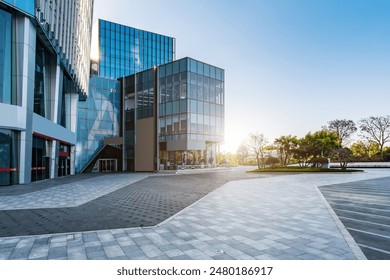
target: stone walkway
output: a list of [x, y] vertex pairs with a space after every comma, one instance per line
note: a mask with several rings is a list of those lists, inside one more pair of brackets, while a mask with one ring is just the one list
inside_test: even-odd
[[[33, 183], [26, 187], [29, 190], [24, 193], [14, 195], [11, 191], [9, 196], [5, 191], [0, 192], [0, 210], [32, 209], [45, 208], [70, 207], [75, 207], [83, 204], [131, 184], [153, 175], [150, 173], [135, 173], [130, 175], [117, 173], [118, 174], [108, 174], [73, 182], [65, 183], [66, 184], [57, 183], [57, 185], [43, 188], [36, 191], [32, 191], [35, 184], [39, 184], [40, 182]], [[16, 186], [19, 192], [25, 186]], [[7, 189], [12, 190], [12, 186], [8, 187]], [[50, 180], [44, 182], [50, 183]]]
[[155, 227], [147, 228], [125, 228], [121, 229], [32, 236], [0, 238], [0, 259], [246, 259], [364, 259], [364, 255], [342, 225], [318, 190], [318, 186], [390, 176], [388, 171], [369, 170], [364, 173], [342, 174], [304, 174], [253, 179], [229, 182], [203, 198], [196, 203]]

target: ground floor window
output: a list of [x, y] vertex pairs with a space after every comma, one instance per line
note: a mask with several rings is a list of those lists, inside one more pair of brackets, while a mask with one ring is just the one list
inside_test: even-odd
[[95, 164], [93, 169], [92, 172], [117, 172], [117, 159], [108, 159], [102, 158], [104, 159], [99, 159]]
[[206, 142], [206, 150], [187, 150], [171, 151], [167, 151], [167, 147], [166, 142], [160, 142], [160, 146], [159, 159], [160, 157], [159, 168], [161, 170], [171, 170], [193, 168], [202, 168], [215, 167], [216, 163], [217, 144], [212, 142]]
[[18, 166], [19, 162], [18, 158], [19, 158], [18, 132], [10, 130], [4, 129], [0, 129], [0, 186], [4, 186], [16, 184], [18, 183]]
[[31, 181], [37, 181], [50, 178], [50, 167], [49, 169], [50, 160], [48, 148], [48, 140], [35, 136], [33, 136], [32, 155]]

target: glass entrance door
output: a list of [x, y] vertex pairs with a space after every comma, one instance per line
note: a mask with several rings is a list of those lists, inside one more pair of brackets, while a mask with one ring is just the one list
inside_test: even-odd
[[100, 172], [116, 172], [117, 170], [117, 159], [99, 159], [99, 162]]

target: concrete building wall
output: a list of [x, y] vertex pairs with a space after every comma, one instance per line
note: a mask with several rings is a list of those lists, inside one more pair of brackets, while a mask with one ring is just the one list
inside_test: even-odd
[[156, 146], [155, 131], [155, 118], [147, 118], [143, 119], [137, 120], [136, 125], [137, 128], [136, 137], [135, 166], [135, 171], [154, 171], [154, 166]]

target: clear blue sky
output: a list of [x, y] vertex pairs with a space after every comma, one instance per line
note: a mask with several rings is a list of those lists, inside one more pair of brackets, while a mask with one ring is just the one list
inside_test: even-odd
[[226, 149], [234, 151], [242, 140], [251, 132], [258, 131], [264, 133], [272, 143], [275, 137], [291, 134], [301, 136], [308, 132], [318, 130], [330, 120], [341, 118], [356, 120], [373, 115], [390, 115], [390, 0], [325, 0], [242, 0], [238, 1], [220, 0], [95, 0], [94, 16], [134, 27], [176, 37], [177, 58], [188, 56], [225, 68], [226, 92], [225, 138]]

